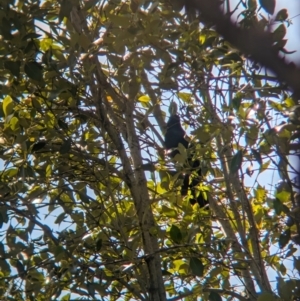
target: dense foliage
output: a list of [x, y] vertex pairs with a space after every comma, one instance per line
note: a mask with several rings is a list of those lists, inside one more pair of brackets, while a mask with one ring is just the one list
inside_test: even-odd
[[[295, 191], [295, 168], [288, 157], [297, 147], [299, 120], [292, 93], [271, 74], [233, 47], [214, 30], [213, 24], [201, 23], [201, 16], [184, 7], [184, 1], [72, 1], [7, 1], [0, 3], [0, 97], [1, 101], [0, 146], [0, 225], [0, 295], [2, 300], [67, 300], [76, 298], [110, 300], [219, 300], [223, 298], [242, 300], [296, 300], [300, 295], [300, 260], [297, 256], [297, 247], [300, 243], [300, 201]], [[274, 51], [287, 54], [284, 37], [289, 23], [287, 11], [281, 10], [271, 18], [275, 8], [275, 0], [249, 0], [231, 8], [227, 2], [223, 5], [226, 13], [236, 13], [239, 26], [247, 28], [273, 26]], [[193, 145], [191, 150], [179, 145], [179, 153], [172, 159], [164, 154], [164, 136], [170, 111], [175, 108]], [[197, 188], [209, 203], [209, 209], [190, 204], [191, 190], [185, 198], [180, 193], [183, 173], [193, 173], [187, 161], [191, 155], [201, 161], [202, 179]]]

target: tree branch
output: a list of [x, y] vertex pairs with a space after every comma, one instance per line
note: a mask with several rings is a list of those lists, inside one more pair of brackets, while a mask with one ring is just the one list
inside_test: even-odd
[[209, 23], [214, 25], [217, 32], [221, 35], [234, 46], [244, 53], [251, 56], [252, 60], [256, 61], [276, 74], [277, 78], [282, 82], [287, 84], [293, 91], [296, 98], [300, 98], [300, 69], [292, 65], [287, 63], [284, 59], [279, 57], [279, 53], [274, 49], [273, 44], [272, 33], [266, 32], [264, 30], [257, 27], [252, 27], [249, 29], [241, 28], [232, 23], [229, 16], [223, 14], [220, 7], [220, 0], [186, 0], [185, 3], [189, 8], [193, 8], [200, 13], [201, 20], [205, 23]]

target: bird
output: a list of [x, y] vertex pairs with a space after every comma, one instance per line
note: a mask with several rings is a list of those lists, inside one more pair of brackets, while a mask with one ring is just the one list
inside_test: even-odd
[[[176, 114], [175, 115], [171, 115], [167, 123], [167, 129], [165, 135], [165, 146], [166, 150], [170, 150], [176, 148], [177, 148], [180, 143], [187, 149], [189, 144], [189, 143], [185, 138], [185, 132], [181, 125], [180, 121], [180, 117]], [[172, 150], [169, 154], [170, 157], [173, 158], [178, 154], [179, 154], [179, 150]]]
[[[171, 158], [175, 158], [176, 155], [180, 153], [178, 149], [179, 144], [181, 144], [187, 149], [193, 146], [185, 138], [186, 133], [185, 132], [181, 125], [180, 117], [176, 114], [172, 114], [169, 118], [166, 129], [165, 138], [165, 148], [168, 154]], [[206, 206], [208, 202], [204, 197], [200, 190], [199, 194], [196, 187], [200, 184], [202, 178], [201, 169], [201, 164], [199, 159], [193, 159], [191, 153], [187, 161], [191, 171], [195, 171], [191, 181], [190, 180], [190, 172], [185, 173], [181, 190], [181, 195], [185, 197], [188, 193], [189, 188], [191, 191], [192, 198], [190, 198], [190, 203], [193, 205], [197, 203], [202, 208]]]

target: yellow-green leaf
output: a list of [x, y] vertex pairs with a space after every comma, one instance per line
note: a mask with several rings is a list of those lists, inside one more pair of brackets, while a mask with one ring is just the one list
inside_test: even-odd
[[138, 99], [139, 103], [140, 102], [148, 103], [150, 101], [150, 97], [147, 95], [142, 95], [144, 96], [140, 96]]
[[46, 176], [49, 177], [51, 176], [52, 172], [52, 166], [50, 165], [49, 164], [46, 168]]
[[3, 111], [5, 115], [5, 117], [6, 117], [12, 113], [13, 112], [14, 104], [12, 99], [9, 95], [5, 97], [3, 101]]
[[14, 131], [18, 130], [19, 128], [20, 130], [19, 120], [18, 118], [14, 116], [14, 117], [11, 118], [9, 122], [10, 128]]
[[174, 218], [178, 215], [177, 214], [175, 210], [168, 207], [164, 205], [162, 207], [162, 213], [167, 217]]

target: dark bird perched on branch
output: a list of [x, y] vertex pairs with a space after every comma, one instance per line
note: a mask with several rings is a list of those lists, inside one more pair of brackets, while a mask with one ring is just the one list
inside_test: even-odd
[[[172, 114], [167, 123], [167, 129], [165, 135], [165, 148], [169, 151], [168, 154], [172, 159], [181, 152], [177, 149], [180, 143], [187, 149], [192, 147], [185, 138], [185, 132], [180, 123], [180, 117], [176, 114]], [[192, 171], [196, 171], [197, 176], [193, 175], [192, 182], [190, 179], [191, 174], [187, 173], [184, 175], [183, 184], [181, 188], [181, 195], [186, 196], [188, 192], [188, 189], [191, 189], [191, 193], [193, 197], [190, 199], [190, 203], [193, 205], [197, 202], [201, 208], [208, 204], [208, 202], [203, 196], [201, 192], [197, 193], [196, 187], [201, 181], [202, 176], [201, 174], [200, 161], [197, 159], [194, 161], [190, 155], [188, 159], [188, 164]]]
[[[184, 138], [185, 136], [185, 132], [181, 126], [180, 121], [180, 117], [177, 115], [171, 115], [167, 123], [167, 130], [165, 134], [165, 149], [170, 150], [178, 147], [179, 143], [180, 143], [186, 148], [188, 148], [189, 142]], [[178, 153], [179, 155], [179, 151], [177, 149], [172, 151], [169, 153], [170, 157], [174, 158]]]

